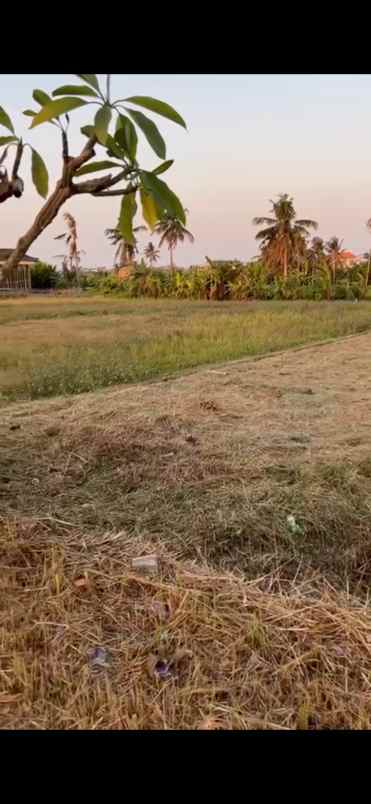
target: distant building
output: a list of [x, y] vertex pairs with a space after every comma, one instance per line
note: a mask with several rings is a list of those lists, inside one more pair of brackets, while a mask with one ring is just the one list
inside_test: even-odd
[[344, 250], [339, 253], [339, 258], [344, 268], [350, 268], [359, 263], [364, 261], [363, 255], [356, 255], [350, 251]]
[[31, 289], [31, 268], [35, 263], [39, 262], [38, 258], [31, 257], [30, 255], [25, 255], [20, 262], [15, 270], [10, 275], [5, 277], [3, 270], [6, 263], [9, 257], [12, 253], [14, 249], [8, 249], [0, 248], [0, 287], [12, 289]]

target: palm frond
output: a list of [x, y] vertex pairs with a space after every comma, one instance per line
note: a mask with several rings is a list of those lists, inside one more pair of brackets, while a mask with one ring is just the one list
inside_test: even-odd
[[265, 229], [261, 230], [257, 233], [255, 237], [257, 240], [261, 240], [273, 238], [277, 236], [278, 234], [278, 227], [275, 225], [271, 226], [270, 226]]
[[295, 225], [298, 225], [307, 228], [311, 228], [315, 230], [318, 229], [318, 222], [315, 221], [310, 219], [298, 219], [295, 221]]
[[265, 217], [254, 217], [252, 221], [253, 225], [272, 225], [277, 223], [277, 220], [273, 218]]

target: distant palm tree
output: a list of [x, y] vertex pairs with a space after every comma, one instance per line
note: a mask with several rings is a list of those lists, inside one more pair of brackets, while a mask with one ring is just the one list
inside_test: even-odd
[[149, 242], [144, 252], [144, 254], [150, 265], [152, 268], [155, 262], [156, 263], [159, 257], [160, 253], [159, 249], [156, 249], [153, 243]]
[[66, 277], [72, 273], [76, 275], [77, 284], [80, 285], [80, 272], [81, 254], [86, 253], [78, 248], [78, 242], [77, 225], [76, 221], [70, 213], [65, 213], [63, 216], [67, 225], [67, 231], [55, 237], [54, 240], [64, 240], [68, 246], [68, 251], [67, 255], [54, 255], [57, 257], [62, 257], [63, 259], [62, 267], [63, 273]]
[[317, 268], [320, 262], [324, 260], [325, 256], [325, 245], [324, 240], [320, 237], [315, 236], [312, 239], [309, 247], [307, 253], [309, 265], [312, 270]]
[[342, 248], [343, 240], [340, 241], [338, 237], [334, 236], [326, 242], [325, 247], [331, 267], [332, 275], [333, 282], [335, 282], [336, 276], [336, 271], [338, 268], [343, 266], [342, 253]]
[[164, 243], [167, 244], [170, 254], [170, 266], [173, 271], [174, 268], [173, 252], [179, 242], [183, 242], [187, 237], [192, 244], [194, 241], [194, 237], [192, 233], [184, 227], [183, 223], [176, 217], [166, 214], [162, 219], [158, 221], [155, 227], [155, 232], [160, 235], [159, 247], [161, 248]]
[[263, 225], [267, 226], [256, 234], [256, 239], [262, 242], [262, 254], [268, 265], [281, 270], [285, 279], [287, 279], [289, 262], [295, 259], [304, 252], [307, 238], [310, 234], [310, 229], [317, 229], [318, 223], [309, 219], [295, 219], [296, 214], [293, 204], [293, 199], [286, 194], [280, 194], [277, 202], [271, 201], [273, 217], [257, 217], [253, 218], [253, 224], [259, 226]]
[[[113, 245], [117, 246], [114, 258], [115, 265], [118, 269], [131, 263], [138, 252], [138, 247], [136, 238], [134, 238], [134, 243], [132, 244], [128, 243], [117, 228], [109, 228], [104, 231], [107, 237]], [[146, 226], [139, 226], [133, 229], [134, 234], [143, 231], [147, 231]]]

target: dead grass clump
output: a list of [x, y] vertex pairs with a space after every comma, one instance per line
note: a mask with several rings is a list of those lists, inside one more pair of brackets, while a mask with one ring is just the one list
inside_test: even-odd
[[82, 533], [65, 533], [63, 540], [57, 530], [25, 523], [21, 525], [3, 525], [1, 536], [0, 646], [1, 650], [0, 723], [1, 728], [82, 729], [318, 729], [371, 728], [371, 614], [367, 607], [323, 585], [320, 596], [310, 585], [283, 585], [278, 574], [247, 583], [240, 577], [180, 562], [160, 546], [160, 575], [150, 578], [131, 571], [131, 557], [153, 550], [150, 544], [116, 532], [85, 541]]

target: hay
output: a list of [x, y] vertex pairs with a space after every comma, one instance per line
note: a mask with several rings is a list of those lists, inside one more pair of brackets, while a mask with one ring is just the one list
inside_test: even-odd
[[[248, 583], [236, 574], [221, 573], [180, 561], [159, 546], [160, 574], [152, 578], [131, 571], [131, 558], [153, 551], [153, 544], [113, 532], [88, 540], [62, 522], [25, 522], [3, 526], [0, 543], [1, 577], [0, 613], [1, 619], [1, 646], [0, 728], [29, 729], [316, 729], [371, 728], [371, 615], [368, 607], [323, 585], [320, 594], [309, 584], [283, 584], [278, 573]], [[99, 668], [92, 666], [91, 656], [99, 647], [107, 658]]]

